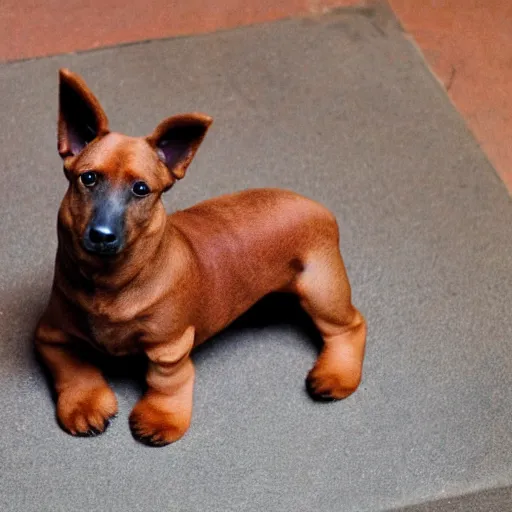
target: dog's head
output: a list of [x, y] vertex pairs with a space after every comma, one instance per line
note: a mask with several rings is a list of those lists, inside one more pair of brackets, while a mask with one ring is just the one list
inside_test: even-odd
[[178, 115], [166, 119], [160, 123], [152, 134], [146, 137], [131, 137], [110, 131], [107, 118], [99, 102], [79, 76], [63, 69], [60, 74], [58, 136], [58, 150], [64, 162], [64, 171], [70, 185], [61, 206], [59, 214], [59, 223], [68, 236], [68, 243], [72, 244], [74, 250], [88, 255], [105, 257], [118, 254], [142, 236], [149, 236], [165, 222], [165, 212], [160, 198], [176, 181], [184, 177], [185, 173], [212, 121], [210, 117], [197, 113]]

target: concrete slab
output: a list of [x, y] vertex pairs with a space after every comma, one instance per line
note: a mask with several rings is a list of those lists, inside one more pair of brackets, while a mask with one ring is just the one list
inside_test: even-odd
[[[4, 511], [132, 510], [221, 511], [352, 511], [383, 510], [512, 485], [512, 373], [510, 305], [512, 301], [512, 206], [507, 192], [439, 86], [386, 11], [364, 12], [267, 25], [206, 36], [157, 42], [0, 66], [0, 109], [3, 114], [0, 255], [0, 410], [0, 509]], [[312, 334], [292, 304], [272, 301], [198, 351], [195, 357], [198, 369], [194, 424], [186, 438], [165, 449], [149, 449], [132, 441], [126, 418], [141, 392], [140, 381], [130, 377], [117, 360], [108, 373], [120, 400], [120, 415], [103, 437], [77, 440], [61, 432], [54, 420], [52, 398], [31, 350], [31, 332], [49, 292], [55, 246], [55, 215], [65, 186], [55, 142], [57, 70], [62, 65], [82, 73], [103, 102], [114, 128], [132, 134], [149, 132], [161, 118], [180, 111], [203, 110], [213, 115], [216, 121], [186, 179], [165, 199], [170, 211], [218, 194], [254, 186], [279, 186], [294, 189], [326, 204], [335, 212], [341, 225], [342, 247], [354, 289], [355, 301], [368, 317], [369, 339], [364, 381], [359, 391], [344, 403], [314, 404], [304, 392], [303, 379], [315, 356]]]

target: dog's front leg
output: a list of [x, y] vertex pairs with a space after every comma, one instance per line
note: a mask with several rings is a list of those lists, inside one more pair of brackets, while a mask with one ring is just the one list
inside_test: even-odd
[[153, 345], [146, 349], [146, 353], [149, 359], [149, 365], [147, 377], [148, 388], [143, 398], [137, 403], [130, 416], [130, 426], [134, 437], [146, 444], [153, 446], [163, 446], [178, 440], [185, 434], [190, 425], [192, 413], [193, 391], [195, 371], [190, 355], [194, 341], [194, 327], [189, 327], [178, 339], [169, 343]]
[[77, 357], [74, 352], [72, 341], [63, 331], [41, 322], [36, 332], [35, 346], [42, 360], [52, 375], [57, 396], [57, 418], [64, 430], [73, 435], [82, 436], [96, 435], [103, 432], [107, 428], [109, 421], [117, 412], [117, 399], [105, 380], [99, 369]]

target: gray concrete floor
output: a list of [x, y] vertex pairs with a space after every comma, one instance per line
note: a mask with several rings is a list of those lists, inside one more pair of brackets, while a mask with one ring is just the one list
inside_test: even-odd
[[[506, 510], [512, 482], [512, 322], [512, 204], [502, 184], [418, 54], [387, 12], [350, 11], [203, 36], [142, 44], [0, 66], [0, 88], [2, 180], [0, 252], [0, 510], [5, 511], [263, 511], [373, 511], [388, 510], [447, 498], [468, 504], [491, 494], [488, 510]], [[179, 111], [200, 110], [212, 114], [216, 121], [187, 176], [165, 200], [170, 211], [216, 195], [249, 187], [274, 186], [290, 188], [324, 203], [335, 212], [340, 223], [343, 249], [357, 304], [368, 318], [369, 334], [364, 381], [359, 391], [343, 403], [315, 404], [305, 394], [303, 380], [316, 355], [311, 333], [293, 307], [284, 303], [261, 308], [199, 350], [195, 356], [198, 372], [193, 426], [184, 440], [164, 449], [149, 449], [133, 441], [126, 420], [142, 386], [116, 361], [108, 374], [120, 401], [120, 415], [103, 437], [79, 440], [65, 435], [55, 423], [51, 394], [31, 350], [32, 329], [49, 293], [56, 242], [55, 221], [58, 204], [66, 186], [56, 148], [57, 70], [63, 65], [83, 75], [105, 106], [113, 128], [129, 134], [149, 133], [162, 118]], [[430, 506], [442, 510], [480, 510], [447, 508], [446, 501]]]

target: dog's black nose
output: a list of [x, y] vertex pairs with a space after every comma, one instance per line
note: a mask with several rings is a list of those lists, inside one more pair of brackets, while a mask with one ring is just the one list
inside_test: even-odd
[[90, 228], [89, 237], [91, 242], [96, 244], [103, 243], [111, 244], [117, 241], [117, 237], [113, 230], [109, 227], [104, 225], [95, 226]]

